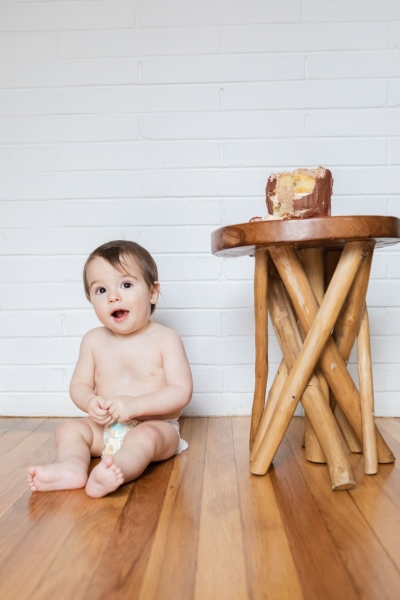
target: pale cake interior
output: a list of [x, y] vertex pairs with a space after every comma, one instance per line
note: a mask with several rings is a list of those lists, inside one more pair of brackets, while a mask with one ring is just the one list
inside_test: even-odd
[[273, 215], [277, 217], [287, 217], [294, 214], [294, 201], [313, 192], [315, 185], [315, 178], [320, 175], [320, 168], [311, 170], [302, 169], [298, 169], [292, 173], [286, 172], [276, 176], [277, 181], [274, 196], [270, 196], [273, 204]]

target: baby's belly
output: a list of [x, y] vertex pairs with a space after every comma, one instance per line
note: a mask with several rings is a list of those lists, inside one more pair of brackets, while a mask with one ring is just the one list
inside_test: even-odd
[[136, 382], [120, 384], [108, 384], [102, 381], [103, 382], [96, 383], [96, 393], [106, 399], [109, 399], [114, 397], [123, 395], [132, 396], [146, 395], [162, 389], [163, 385], [148, 385]]

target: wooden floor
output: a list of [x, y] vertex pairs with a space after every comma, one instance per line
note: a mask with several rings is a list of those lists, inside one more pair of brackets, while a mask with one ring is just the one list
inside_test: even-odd
[[0, 419], [0, 448], [2, 459], [0, 471], [0, 596], [2, 600], [78, 599], [203, 600], [257, 600], [400, 599], [400, 419], [379, 419], [380, 429], [399, 461], [394, 465], [381, 465], [378, 476], [363, 476], [361, 455], [352, 455], [359, 486], [351, 492], [331, 492], [326, 467], [307, 463], [300, 447], [303, 425], [301, 418], [294, 419], [269, 474], [263, 478], [248, 474], [248, 418], [194, 418], [182, 420], [182, 437], [190, 443], [189, 451], [164, 463], [152, 465], [141, 478], [103, 499], [89, 499], [83, 490], [65, 492], [31, 493], [27, 486], [25, 472], [27, 465], [55, 461], [54, 432], [61, 419]]

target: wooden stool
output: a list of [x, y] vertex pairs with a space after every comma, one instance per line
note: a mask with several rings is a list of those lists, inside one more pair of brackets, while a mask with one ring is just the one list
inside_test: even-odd
[[[257, 221], [220, 228], [212, 233], [212, 253], [224, 257], [255, 255], [254, 297], [256, 354], [255, 386], [250, 435], [250, 472], [259, 475], [266, 474], [300, 400], [306, 413], [304, 439], [306, 458], [314, 462], [327, 462], [334, 491], [350, 489], [356, 486], [348, 451], [364, 452], [365, 474], [377, 473], [379, 463], [394, 462], [394, 456], [375, 425], [368, 314], [365, 301], [374, 249], [400, 242], [400, 218], [379, 216], [351, 216], [304, 219]], [[265, 404], [268, 369], [268, 310], [282, 351], [283, 358]], [[356, 388], [346, 366], [357, 335], [360, 390]]]

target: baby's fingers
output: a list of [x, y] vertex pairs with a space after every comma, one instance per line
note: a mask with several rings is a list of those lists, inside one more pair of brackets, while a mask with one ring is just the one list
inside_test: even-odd
[[97, 419], [103, 419], [109, 416], [109, 411], [97, 408], [94, 411], [93, 409], [89, 411], [89, 416], [90, 416]]
[[93, 420], [97, 423], [103, 426], [105, 426], [109, 424], [109, 423], [114, 421], [113, 420], [109, 415], [105, 417], [99, 417], [97, 416], [93, 417]]
[[93, 410], [93, 413], [99, 416], [104, 416], [108, 414], [108, 412], [107, 410], [102, 408], [98, 406]]
[[117, 410], [115, 409], [111, 409], [113, 410], [109, 410], [109, 414], [110, 414], [114, 421], [118, 421], [120, 417], [120, 416]]
[[110, 415], [108, 411], [103, 411], [100, 413], [98, 413], [98, 416], [103, 419], [107, 419]]

